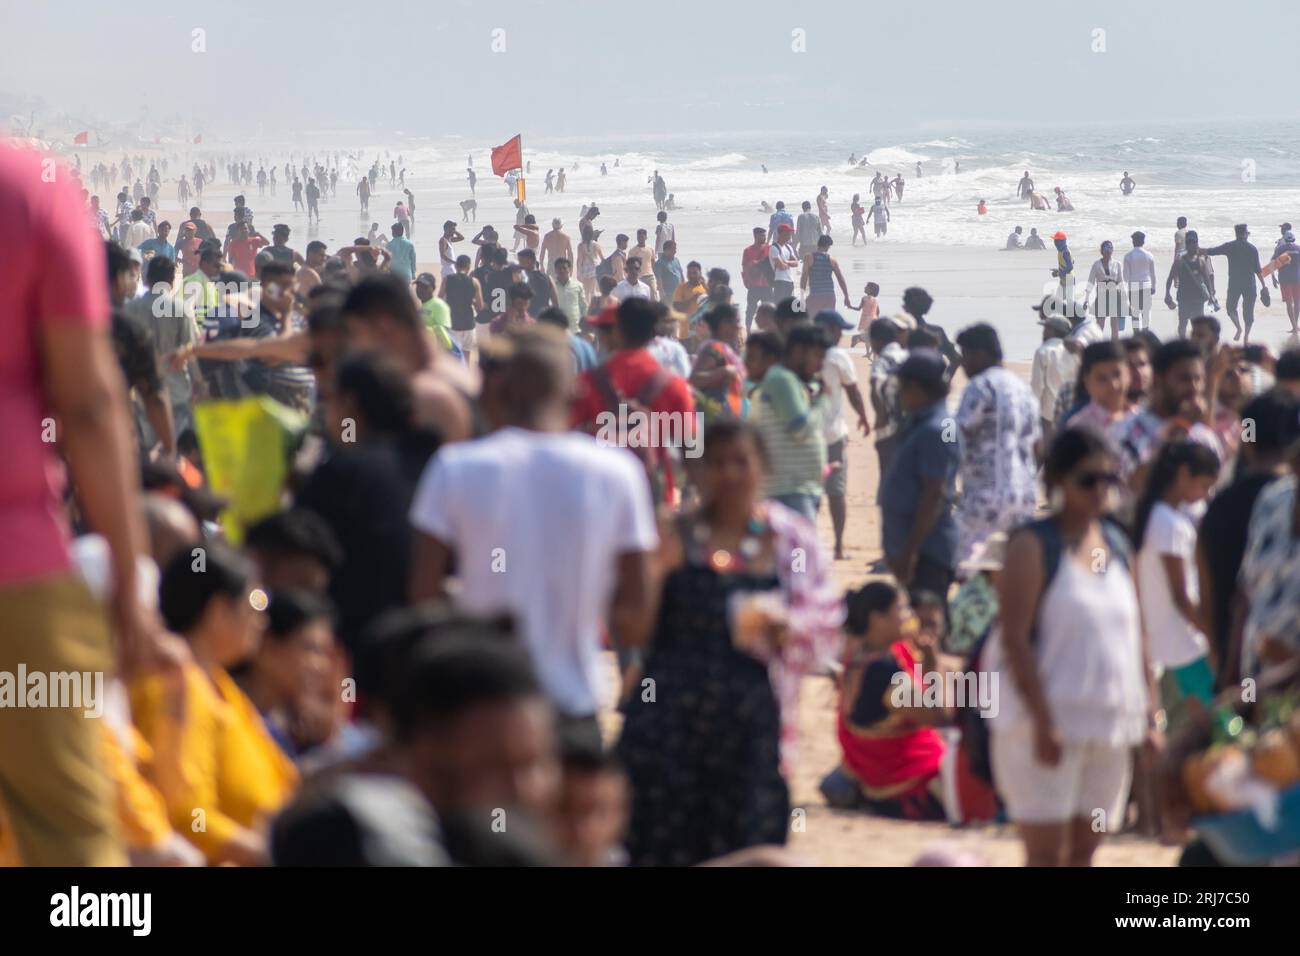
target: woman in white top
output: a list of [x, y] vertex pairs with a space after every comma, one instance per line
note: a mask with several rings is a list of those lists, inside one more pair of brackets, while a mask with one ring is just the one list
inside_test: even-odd
[[1220, 468], [1219, 458], [1209, 447], [1187, 440], [1166, 443], [1156, 457], [1136, 511], [1135, 536], [1139, 549], [1137, 564], [1138, 584], [1142, 597], [1142, 612], [1151, 663], [1160, 675], [1161, 700], [1167, 715], [1168, 731], [1175, 734], [1187, 715], [1187, 699], [1196, 697], [1207, 709], [1213, 700], [1215, 679], [1209, 656], [1209, 644], [1201, 629], [1201, 613], [1196, 554], [1197, 528], [1186, 510], [1205, 500], [1216, 483]]
[[1125, 327], [1126, 317], [1125, 289], [1123, 285], [1123, 272], [1121, 263], [1113, 258], [1113, 244], [1108, 240], [1102, 243], [1100, 249], [1101, 257], [1092, 264], [1085, 292], [1085, 301], [1094, 302], [1094, 315], [1104, 333], [1107, 319], [1111, 319], [1111, 338], [1116, 341]]
[[1009, 541], [999, 591], [1001, 630], [990, 643], [988, 669], [998, 678], [997, 710], [989, 712], [994, 781], [1025, 844], [1027, 866], [1088, 866], [1104, 832], [1120, 828], [1131, 777], [1131, 751], [1153, 724], [1138, 604], [1123, 533], [1103, 516], [1119, 480], [1116, 461], [1102, 438], [1089, 430], [1066, 429], [1053, 442], [1043, 469], [1055, 513], [1014, 533]]

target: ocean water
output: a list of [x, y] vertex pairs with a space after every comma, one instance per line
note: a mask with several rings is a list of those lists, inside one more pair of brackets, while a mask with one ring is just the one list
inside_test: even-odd
[[[744, 133], [562, 139], [524, 138], [524, 155], [533, 165], [527, 180], [530, 197], [542, 195], [545, 170], [564, 166], [570, 178], [567, 195], [577, 202], [598, 201], [610, 224], [620, 224], [622, 210], [637, 210], [640, 220], [650, 199], [649, 175], [658, 168], [681, 210], [719, 217], [713, 229], [733, 231], [736, 213], [757, 213], [760, 202], [782, 200], [794, 211], [827, 185], [835, 235], [849, 236], [849, 204], [854, 193], [867, 194], [873, 172], [902, 173], [906, 183], [903, 202], [893, 206], [888, 243], [945, 243], [999, 248], [1014, 224], [1049, 234], [1065, 229], [1078, 256], [1089, 258], [1103, 239], [1113, 239], [1122, 252], [1133, 229], [1145, 229], [1152, 249], [1169, 248], [1176, 218], [1184, 214], [1208, 242], [1231, 239], [1233, 223], [1248, 222], [1260, 247], [1271, 244], [1282, 221], [1300, 221], [1300, 122], [1236, 122], [1216, 124], [1138, 127], [1044, 126], [866, 136], [841, 132]], [[364, 157], [402, 155], [410, 179], [436, 196], [469, 197], [464, 183], [466, 154], [473, 154], [480, 192], [502, 188], [491, 180], [488, 145], [456, 136], [366, 146], [357, 152]], [[1026, 168], [1043, 194], [1060, 185], [1074, 204], [1074, 212], [1033, 212], [1016, 195], [1017, 182]], [[1138, 181], [1135, 193], [1125, 198], [1117, 186], [1126, 170]], [[865, 153], [871, 166], [856, 171], [846, 162], [851, 151], [859, 158]], [[989, 213], [981, 218], [975, 211], [980, 198], [987, 201]], [[609, 165], [609, 176], [597, 174], [602, 159]]]

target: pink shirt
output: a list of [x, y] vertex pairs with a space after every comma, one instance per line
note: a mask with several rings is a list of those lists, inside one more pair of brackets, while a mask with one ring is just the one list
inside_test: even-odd
[[65, 476], [54, 445], [43, 441], [46, 420], [51, 414], [43, 391], [39, 344], [42, 327], [54, 324], [81, 326], [89, 330], [105, 330], [109, 322], [105, 247], [88, 222], [75, 180], [62, 164], [47, 171], [41, 154], [0, 143], [0, 303], [0, 445], [4, 458], [0, 471], [0, 587], [69, 570], [68, 527], [62, 503]]

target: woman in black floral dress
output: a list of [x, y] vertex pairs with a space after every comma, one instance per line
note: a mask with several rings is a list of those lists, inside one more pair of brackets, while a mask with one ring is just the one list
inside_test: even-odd
[[617, 749], [630, 777], [634, 798], [627, 848], [635, 865], [692, 865], [748, 846], [785, 843], [789, 817], [789, 795], [780, 767], [781, 712], [763, 656], [780, 647], [785, 638], [773, 532], [767, 505], [759, 498], [763, 469], [761, 442], [750, 426], [725, 420], [711, 426], [700, 473], [701, 506], [697, 512], [679, 519], [662, 546], [665, 576], [657, 625], [641, 679], [624, 705], [625, 725]]

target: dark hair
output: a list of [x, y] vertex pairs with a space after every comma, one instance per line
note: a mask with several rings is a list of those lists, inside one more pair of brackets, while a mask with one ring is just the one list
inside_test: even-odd
[[654, 303], [640, 298], [631, 298], [619, 304], [617, 315], [617, 324], [626, 348], [636, 348], [644, 346], [654, 338], [659, 312]]
[[1216, 317], [1208, 315], [1201, 315], [1191, 318], [1190, 323], [1193, 328], [1199, 325], [1208, 326], [1217, 340], [1221, 336], [1221, 324]]
[[1156, 503], [1162, 499], [1177, 476], [1180, 469], [1186, 467], [1194, 477], [1218, 476], [1221, 462], [1215, 452], [1203, 444], [1184, 439], [1165, 443], [1159, 450], [1151, 467], [1145, 486], [1136, 507], [1133, 539], [1137, 548], [1141, 548], [1150, 517]]
[[403, 235], [404, 231], [404, 227], [400, 222], [392, 223], [391, 230], [393, 237], [399, 237]]
[[368, 429], [379, 435], [400, 436], [412, 427], [414, 402], [409, 380], [392, 360], [378, 353], [365, 353], [347, 357], [338, 368], [336, 389], [339, 395], [350, 395], [355, 399]]
[[567, 721], [560, 724], [558, 732], [561, 765], [565, 773], [622, 773], [622, 766], [613, 750], [602, 746], [597, 735], [586, 731], [583, 722]]
[[757, 331], [750, 334], [746, 340], [746, 349], [755, 348], [774, 359], [779, 359], [782, 352], [782, 343], [780, 338], [776, 333], [769, 331]]
[[982, 353], [989, 356], [994, 362], [1001, 362], [1003, 355], [1000, 340], [996, 331], [991, 324], [984, 323], [977, 323], [961, 330], [956, 337], [956, 344], [964, 351], [973, 351]]
[[1058, 486], [1083, 460], [1098, 454], [1114, 455], [1104, 438], [1092, 430], [1074, 427], [1065, 429], [1057, 434], [1049, 447], [1043, 466], [1044, 481], [1048, 488]]
[[1149, 361], [1153, 360], [1155, 351], [1159, 346], [1159, 339], [1154, 343], [1145, 335], [1146, 329], [1120, 341], [1126, 356], [1138, 351], [1145, 352]]
[[719, 267], [715, 267], [708, 270], [706, 276], [707, 284], [711, 286], [721, 285], [726, 286], [730, 286], [730, 275], [728, 270]]
[[541, 689], [525, 652], [516, 644], [466, 635], [426, 637], [415, 644], [408, 660], [406, 676], [394, 700], [393, 714], [397, 739], [406, 740], [431, 724], [452, 719], [479, 705], [511, 701], [541, 696]]
[[779, 322], [787, 322], [806, 317], [802, 306], [802, 302], [794, 297], [788, 297], [779, 301], [775, 306], [774, 319]]
[[242, 598], [253, 580], [255, 566], [246, 558], [218, 541], [202, 545], [202, 564], [192, 549], [181, 549], [163, 569], [159, 589], [159, 609], [169, 630], [184, 635], [197, 624], [214, 597], [223, 596], [235, 600]]
[[283, 278], [291, 280], [294, 275], [294, 266], [290, 263], [279, 262], [273, 259], [269, 259], [261, 264], [258, 277], [263, 284]]
[[1276, 452], [1285, 450], [1300, 434], [1300, 400], [1284, 389], [1275, 387], [1251, 399], [1241, 411], [1242, 423], [1253, 422], [1254, 432], [1254, 441], [1249, 443], [1256, 452]]
[[176, 264], [174, 260], [164, 255], [156, 255], [150, 259], [146, 265], [144, 276], [146, 285], [151, 288], [158, 283], [172, 284], [175, 278]]
[[784, 354], [789, 357], [796, 348], [810, 347], [824, 350], [828, 348], [825, 332], [818, 326], [807, 322], [797, 324], [790, 329], [786, 336], [784, 348]]
[[396, 275], [381, 274], [366, 277], [356, 284], [347, 295], [342, 308], [346, 318], [368, 322], [387, 317], [414, 332], [423, 328], [417, 308], [405, 281]]
[[257, 522], [248, 529], [245, 539], [245, 547], [250, 551], [261, 551], [277, 557], [307, 556], [332, 569], [339, 566], [343, 559], [343, 551], [330, 525], [317, 513], [306, 508], [294, 507], [271, 515]]
[[317, 251], [326, 252], [328, 247], [327, 244], [319, 240], [311, 240], [306, 247], [306, 253], [310, 254]]
[[936, 334], [926, 329], [917, 328], [909, 330], [906, 342], [906, 346], [909, 351], [919, 349], [937, 350], [939, 346], [939, 340]]
[[1075, 396], [1083, 396], [1086, 392], [1085, 381], [1088, 373], [1095, 366], [1102, 363], [1112, 361], [1125, 362], [1125, 353], [1119, 343], [1113, 340], [1092, 342], [1083, 348], [1080, 365], [1075, 385]]
[[[915, 316], [923, 316], [928, 313], [933, 304], [933, 299], [924, 288], [917, 287], [910, 287], [904, 291], [903, 300], [905, 310]], [[910, 304], [916, 311], [907, 308]]]
[[114, 241], [106, 241], [107, 259], [107, 275], [111, 283], [118, 275], [129, 270], [132, 266], [133, 260], [128, 251]]
[[567, 314], [554, 305], [545, 309], [535, 317], [537, 322], [552, 325], [567, 332], [569, 328], [569, 320]]
[[889, 583], [881, 581], [872, 581], [855, 591], [848, 591], [845, 598], [846, 610], [844, 629], [846, 633], [859, 636], [869, 635], [871, 615], [887, 612], [897, 602], [900, 592], [897, 587]]
[[1191, 359], [1203, 361], [1204, 357], [1199, 346], [1187, 339], [1174, 339], [1162, 344], [1156, 351], [1153, 357], [1152, 362], [1154, 373], [1162, 376], [1179, 362]]
[[878, 318], [873, 320], [868, 328], [868, 336], [870, 343], [885, 345], [898, 341], [900, 329], [892, 320], [885, 318]]
[[144, 395], [153, 396], [162, 391], [162, 379], [151, 337], [142, 323], [130, 317], [120, 309], [115, 309], [112, 314], [111, 325], [111, 337], [117, 361], [128, 386], [137, 389]]
[[276, 591], [271, 597], [267, 611], [267, 636], [276, 640], [286, 639], [305, 624], [324, 619], [332, 625], [334, 620], [333, 606], [327, 598], [309, 591], [299, 590]]
[[713, 449], [738, 440], [748, 440], [754, 447], [765, 469], [769, 462], [766, 444], [759, 429], [750, 421], [729, 416], [722, 416], [709, 423], [702, 451], [703, 458], [709, 458]]
[[1279, 381], [1293, 381], [1300, 380], [1300, 348], [1292, 348], [1285, 351], [1278, 357], [1275, 367], [1275, 378]]
[[713, 336], [717, 335], [719, 326], [726, 320], [739, 320], [739, 314], [737, 308], [730, 304], [719, 304], [706, 313], [703, 318]]

